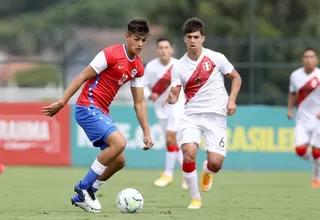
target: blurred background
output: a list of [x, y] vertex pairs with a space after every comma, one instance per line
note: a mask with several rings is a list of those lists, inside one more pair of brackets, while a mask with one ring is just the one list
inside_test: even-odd
[[[206, 47], [224, 53], [239, 71], [243, 78], [243, 84], [238, 101], [239, 104], [285, 105], [288, 88], [288, 81], [290, 73], [301, 64], [301, 57], [304, 49], [308, 47], [320, 49], [320, 12], [320, 1], [316, 0], [204, 0], [129, 0], [105, 0], [1, 0], [0, 9], [0, 93], [5, 95], [0, 96], [0, 101], [9, 102], [21, 102], [57, 100], [75, 75], [85, 67], [97, 53], [105, 47], [110, 45], [124, 42], [127, 21], [135, 17], [141, 17], [149, 20], [151, 27], [151, 37], [142, 54], [143, 61], [146, 63], [155, 57], [155, 42], [158, 36], [167, 36], [173, 40], [177, 59], [184, 53], [183, 33], [181, 29], [184, 20], [193, 16], [197, 16], [205, 22]], [[132, 103], [129, 88], [127, 84], [117, 96], [116, 103]]]
[[[166, 143], [162, 129], [157, 120], [151, 102], [148, 108], [150, 131], [155, 144], [151, 151], [141, 151], [143, 135], [132, 106], [132, 97], [128, 83], [122, 87], [111, 107], [111, 114], [119, 129], [127, 139], [126, 154], [126, 168], [114, 177], [98, 194], [103, 207], [102, 215], [96, 215], [89, 218], [125, 220], [127, 216], [117, 214], [114, 204], [117, 193], [124, 188], [131, 187], [138, 189], [145, 197], [145, 207], [142, 215], [129, 216], [131, 220], [169, 219], [191, 219], [212, 217], [216, 219], [233, 220], [279, 219], [284, 220], [319, 220], [320, 192], [309, 189], [311, 181], [311, 163], [298, 158], [295, 154], [294, 141], [294, 120], [288, 120], [286, 106], [290, 73], [301, 65], [303, 50], [310, 47], [320, 51], [320, 0], [0, 0], [0, 174], [0, 220], [28, 219], [33, 220], [74, 219], [89, 219], [81, 211], [66, 205], [72, 195], [72, 187], [85, 173], [101, 150], [94, 148], [74, 118], [74, 105], [77, 95], [52, 119], [40, 113], [43, 106], [59, 99], [67, 85], [93, 58], [99, 51], [110, 45], [124, 43], [127, 22], [134, 17], [141, 17], [150, 21], [151, 35], [141, 55], [144, 64], [155, 58], [156, 41], [158, 37], [169, 37], [174, 43], [176, 59], [185, 54], [182, 25], [187, 18], [197, 16], [205, 22], [205, 47], [224, 53], [242, 76], [242, 86], [238, 100], [237, 114], [228, 118], [228, 152], [222, 172], [215, 177], [213, 192], [203, 196], [205, 202], [202, 212], [185, 212], [189, 199], [188, 192], [181, 189], [182, 175], [177, 164], [174, 183], [166, 189], [156, 189], [152, 183], [164, 169], [166, 149]], [[199, 150], [197, 161], [198, 173], [202, 168], [202, 162], [207, 155]], [[226, 79], [226, 88], [230, 89], [230, 82]]]

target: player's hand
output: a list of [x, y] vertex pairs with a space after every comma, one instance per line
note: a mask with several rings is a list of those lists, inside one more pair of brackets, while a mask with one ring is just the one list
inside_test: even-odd
[[158, 99], [159, 95], [156, 93], [151, 93], [150, 97], [148, 98], [153, 101], [153, 102], [157, 100], [155, 99]]
[[235, 114], [236, 110], [236, 105], [235, 100], [231, 99], [229, 99], [227, 106], [227, 114], [230, 116], [234, 114]]
[[288, 119], [292, 119], [293, 117], [293, 111], [292, 110], [288, 110], [287, 115]]
[[319, 119], [320, 121], [320, 113], [318, 114], [317, 115], [317, 119]]
[[164, 100], [163, 105], [162, 103], [162, 107], [166, 107], [164, 106], [167, 105], [172, 98], [172, 96], [173, 96], [171, 92], [170, 91]]
[[41, 111], [44, 115], [51, 117], [58, 113], [63, 107], [64, 105], [60, 102], [56, 102], [54, 103], [49, 106], [43, 107]]
[[152, 148], [154, 144], [151, 137], [149, 136], [151, 135], [146, 135], [148, 136], [144, 136], [144, 141], [145, 147], [144, 145], [143, 150], [148, 150]]

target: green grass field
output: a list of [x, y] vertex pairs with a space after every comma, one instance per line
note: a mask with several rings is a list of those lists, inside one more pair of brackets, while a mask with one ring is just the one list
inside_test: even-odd
[[[103, 208], [102, 213], [85, 213], [81, 209], [71, 206], [70, 199], [73, 194], [73, 186], [85, 173], [87, 169], [79, 168], [51, 168], [9, 167], [0, 177], [0, 220], [100, 220], [104, 219], [121, 220], [135, 220], [180, 219], [225, 220], [307, 220], [320, 219], [320, 189], [310, 189], [310, 173], [270, 172], [234, 172], [224, 171], [216, 176], [212, 190], [207, 193], [203, 194], [203, 208], [199, 210], [187, 210], [190, 201], [188, 192], [181, 189], [181, 174], [176, 172], [176, 180], [171, 186], [162, 189], [156, 188], [152, 185], [153, 180], [159, 175], [160, 171], [148, 170], [124, 170], [120, 172], [103, 187], [98, 194]], [[116, 194], [125, 187], [132, 187], [138, 189], [144, 197], [145, 201], [144, 209], [139, 214], [121, 214], [115, 207]]]

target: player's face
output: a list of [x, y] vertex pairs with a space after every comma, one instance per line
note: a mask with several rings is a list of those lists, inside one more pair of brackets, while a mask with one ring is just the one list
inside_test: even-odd
[[147, 36], [143, 36], [136, 34], [128, 34], [127, 32], [126, 36], [126, 40], [128, 48], [129, 51], [134, 54], [139, 54], [142, 50], [143, 46], [145, 45], [147, 40]]
[[171, 42], [165, 41], [160, 41], [157, 46], [157, 53], [158, 57], [162, 60], [169, 60], [170, 58], [173, 54], [173, 49], [170, 43]]
[[314, 51], [310, 50], [309, 50], [305, 52], [303, 58], [303, 63], [305, 67], [309, 69], [313, 69], [317, 66], [318, 62], [318, 59]]
[[204, 37], [200, 32], [201, 31], [196, 31], [198, 32], [189, 33], [184, 36], [184, 42], [186, 43], [187, 49], [188, 51], [193, 52], [191, 51], [196, 51], [200, 50], [205, 39], [205, 35]]

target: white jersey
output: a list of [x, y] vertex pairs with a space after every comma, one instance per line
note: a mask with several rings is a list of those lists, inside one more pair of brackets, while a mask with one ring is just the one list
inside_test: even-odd
[[183, 111], [185, 102], [186, 100], [183, 91], [180, 95], [178, 102], [174, 105], [166, 105], [165, 107], [161, 107], [164, 101], [170, 90], [171, 76], [173, 66], [178, 60], [172, 57], [167, 65], [164, 65], [161, 63], [159, 58], [155, 58], [146, 65], [144, 75], [145, 92], [145, 96], [149, 97], [151, 93], [155, 93], [160, 96], [155, 100], [154, 105], [156, 115], [158, 119], [164, 119], [168, 118], [172, 114], [179, 114], [179, 111]]
[[292, 93], [296, 93], [296, 101], [297, 109], [296, 120], [300, 122], [308, 124], [310, 121], [310, 125], [318, 121], [315, 116], [320, 113], [320, 69], [316, 68], [313, 72], [309, 74], [305, 73], [304, 68], [302, 67], [293, 72], [290, 77], [290, 82], [289, 91]]
[[188, 115], [198, 113], [214, 113], [226, 116], [227, 110], [228, 95], [224, 85], [224, 75], [230, 74], [234, 68], [232, 64], [227, 59], [223, 54], [213, 51], [209, 49], [203, 48], [201, 56], [195, 61], [191, 60], [186, 54], [173, 66], [172, 74], [171, 87], [183, 86], [187, 98], [187, 102], [185, 108], [185, 115]]

